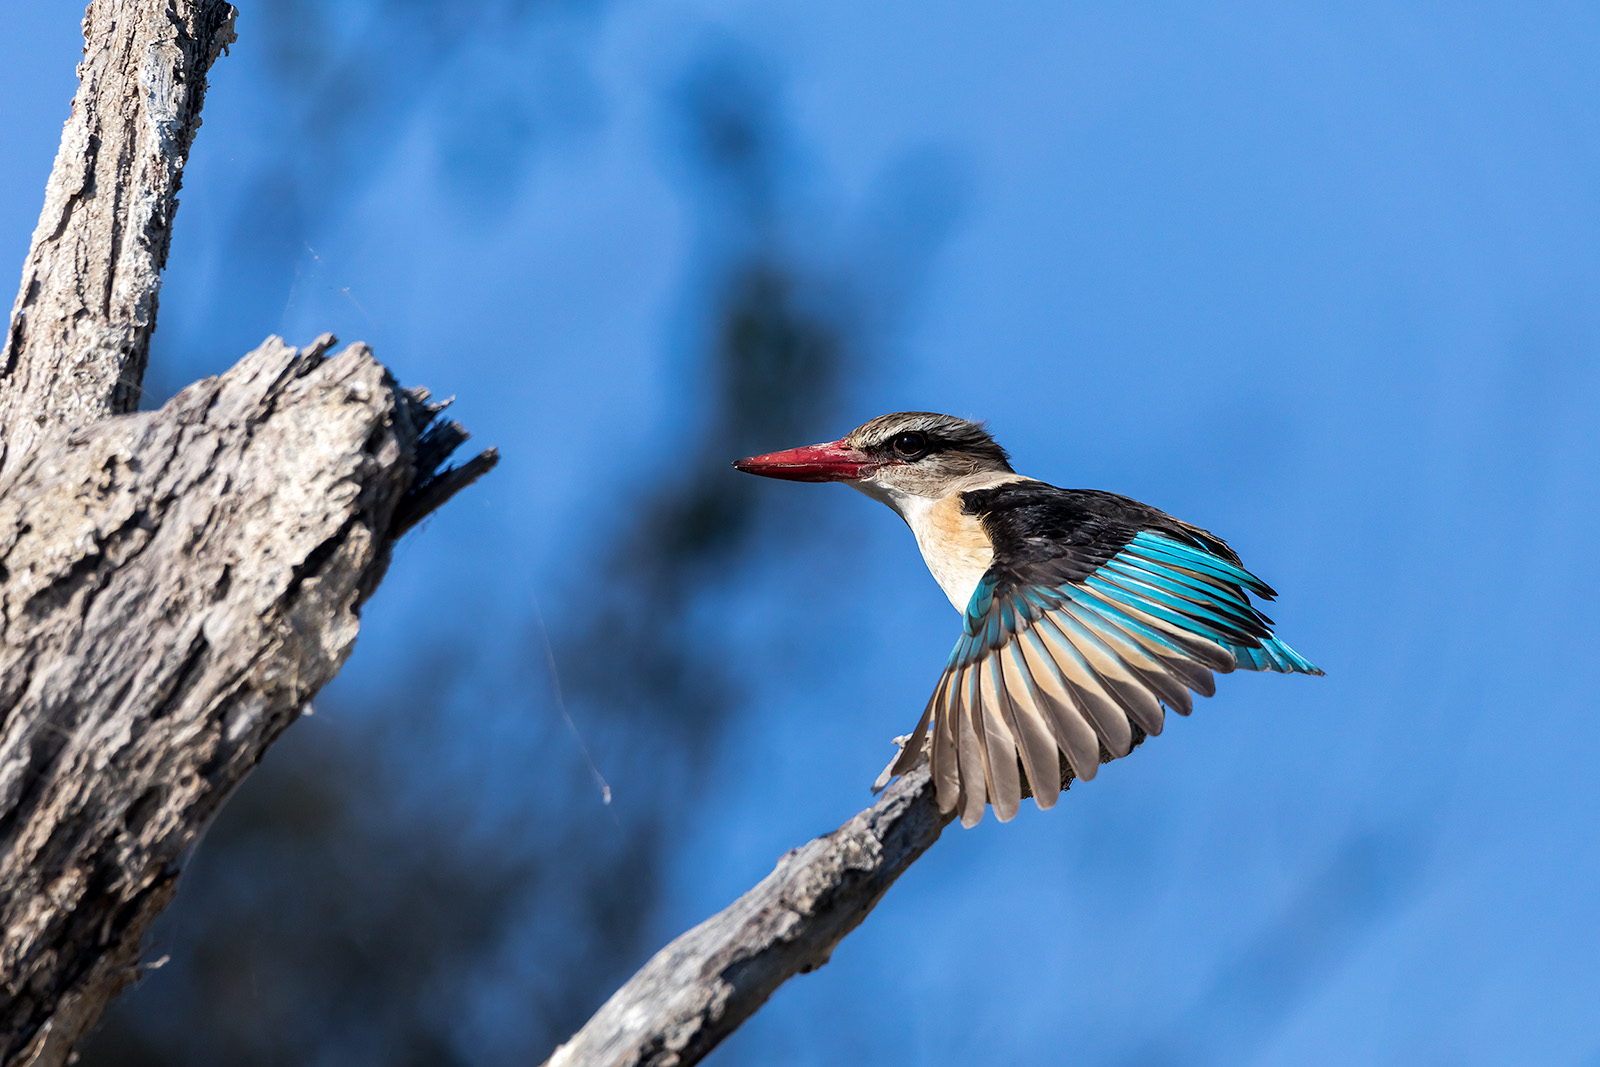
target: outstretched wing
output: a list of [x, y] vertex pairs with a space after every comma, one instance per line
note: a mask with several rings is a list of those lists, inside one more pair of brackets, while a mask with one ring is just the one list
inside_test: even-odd
[[1131, 500], [1107, 494], [1022, 483], [971, 494], [966, 510], [978, 514], [995, 547], [994, 561], [976, 588], [964, 615], [963, 632], [911, 742], [893, 770], [902, 774], [922, 751], [926, 730], [933, 729], [931, 765], [942, 810], [960, 809], [964, 826], [980, 821], [987, 801], [1003, 822], [1017, 814], [1025, 781], [1042, 809], [1056, 803], [1065, 766], [1079, 779], [1092, 779], [1101, 761], [1125, 756], [1140, 736], [1161, 732], [1164, 706], [1188, 715], [1193, 691], [1209, 697], [1214, 691], [1212, 672], [1242, 669], [1322, 673], [1271, 634], [1271, 620], [1251, 605], [1250, 594], [1271, 600], [1274, 591], [1244, 568], [1220, 539]]

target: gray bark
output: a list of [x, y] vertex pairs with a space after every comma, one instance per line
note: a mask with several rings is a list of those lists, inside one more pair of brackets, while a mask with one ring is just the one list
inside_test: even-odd
[[158, 411], [104, 420], [84, 429], [53, 431], [0, 479], [0, 1042], [0, 1063], [58, 1063], [115, 992], [137, 975], [140, 940], [149, 922], [170, 901], [182, 861], [222, 802], [350, 653], [362, 604], [382, 576], [394, 539], [423, 513], [493, 464], [492, 453], [436, 478], [431, 467], [464, 436], [452, 423], [427, 429], [439, 406], [401, 391], [363, 345], [326, 359], [330, 338], [301, 353], [273, 338], [223, 376], [193, 384]]
[[0, 467], [21, 452], [49, 425], [77, 426], [137, 407], [183, 168], [197, 130], [210, 65], [233, 39], [234, 7], [218, 0], [93, 0], [84, 17], [85, 50], [78, 68], [80, 84], [64, 131], [0, 356]]
[[687, 1067], [698, 1062], [754, 1012], [790, 977], [825, 965], [840, 940], [858, 925], [892, 884], [935, 841], [953, 816], [940, 813], [926, 763], [922, 763], [891, 785], [877, 802], [835, 831], [785, 855], [770, 875], [724, 910], [671, 942], [614, 995], [577, 1034], [553, 1053], [544, 1067]]
[[457, 469], [437, 470], [467, 436], [419, 391], [404, 393], [362, 345], [328, 359], [332, 337], [297, 352], [274, 337], [224, 375], [194, 384], [156, 412], [133, 414], [144, 369], [181, 172], [197, 127], [208, 68], [232, 37], [233, 7], [213, 0], [93, 0], [84, 19], [86, 45], [80, 80], [0, 358], [0, 852], [0, 1066], [61, 1064], [113, 994], [137, 975], [141, 936], [173, 895], [180, 866], [221, 804], [349, 654], [362, 605], [379, 582], [396, 538], [496, 462], [492, 449]]

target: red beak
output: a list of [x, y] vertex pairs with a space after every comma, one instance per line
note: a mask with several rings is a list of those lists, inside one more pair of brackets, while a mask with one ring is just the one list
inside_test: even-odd
[[841, 441], [799, 447], [742, 459], [732, 465], [740, 471], [780, 479], [809, 482], [823, 482], [861, 479], [882, 466], [884, 462], [848, 446]]

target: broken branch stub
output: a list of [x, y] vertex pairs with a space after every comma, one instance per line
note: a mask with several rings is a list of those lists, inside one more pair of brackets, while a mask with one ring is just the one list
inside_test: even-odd
[[362, 605], [383, 575], [395, 537], [496, 461], [490, 450], [458, 470], [435, 471], [442, 449], [427, 447], [428, 467], [418, 467], [419, 440], [464, 439], [459, 429], [428, 434], [439, 407], [399, 388], [364, 345], [327, 357], [332, 337], [299, 352], [273, 337], [223, 375], [195, 383], [157, 410], [49, 432], [0, 477], [0, 1064], [59, 1064], [116, 991], [137, 975], [141, 936], [174, 892], [179, 865], [230, 792], [350, 654]]

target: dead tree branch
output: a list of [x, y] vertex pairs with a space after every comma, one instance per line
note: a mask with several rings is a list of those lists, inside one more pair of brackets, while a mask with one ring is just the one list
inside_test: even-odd
[[0, 466], [27, 449], [47, 425], [78, 426], [137, 407], [183, 169], [197, 129], [210, 65], [233, 40], [234, 7], [221, 0], [92, 0], [83, 19], [85, 50], [78, 68], [80, 83], [61, 141], [0, 356]]
[[671, 942], [610, 998], [588, 1023], [552, 1055], [544, 1067], [686, 1067], [697, 1063], [751, 1015], [790, 977], [824, 966], [837, 944], [866, 917], [890, 886], [939, 836], [952, 817], [939, 813], [926, 763], [899, 778], [874, 805], [834, 831], [784, 855], [772, 873], [723, 911]]

